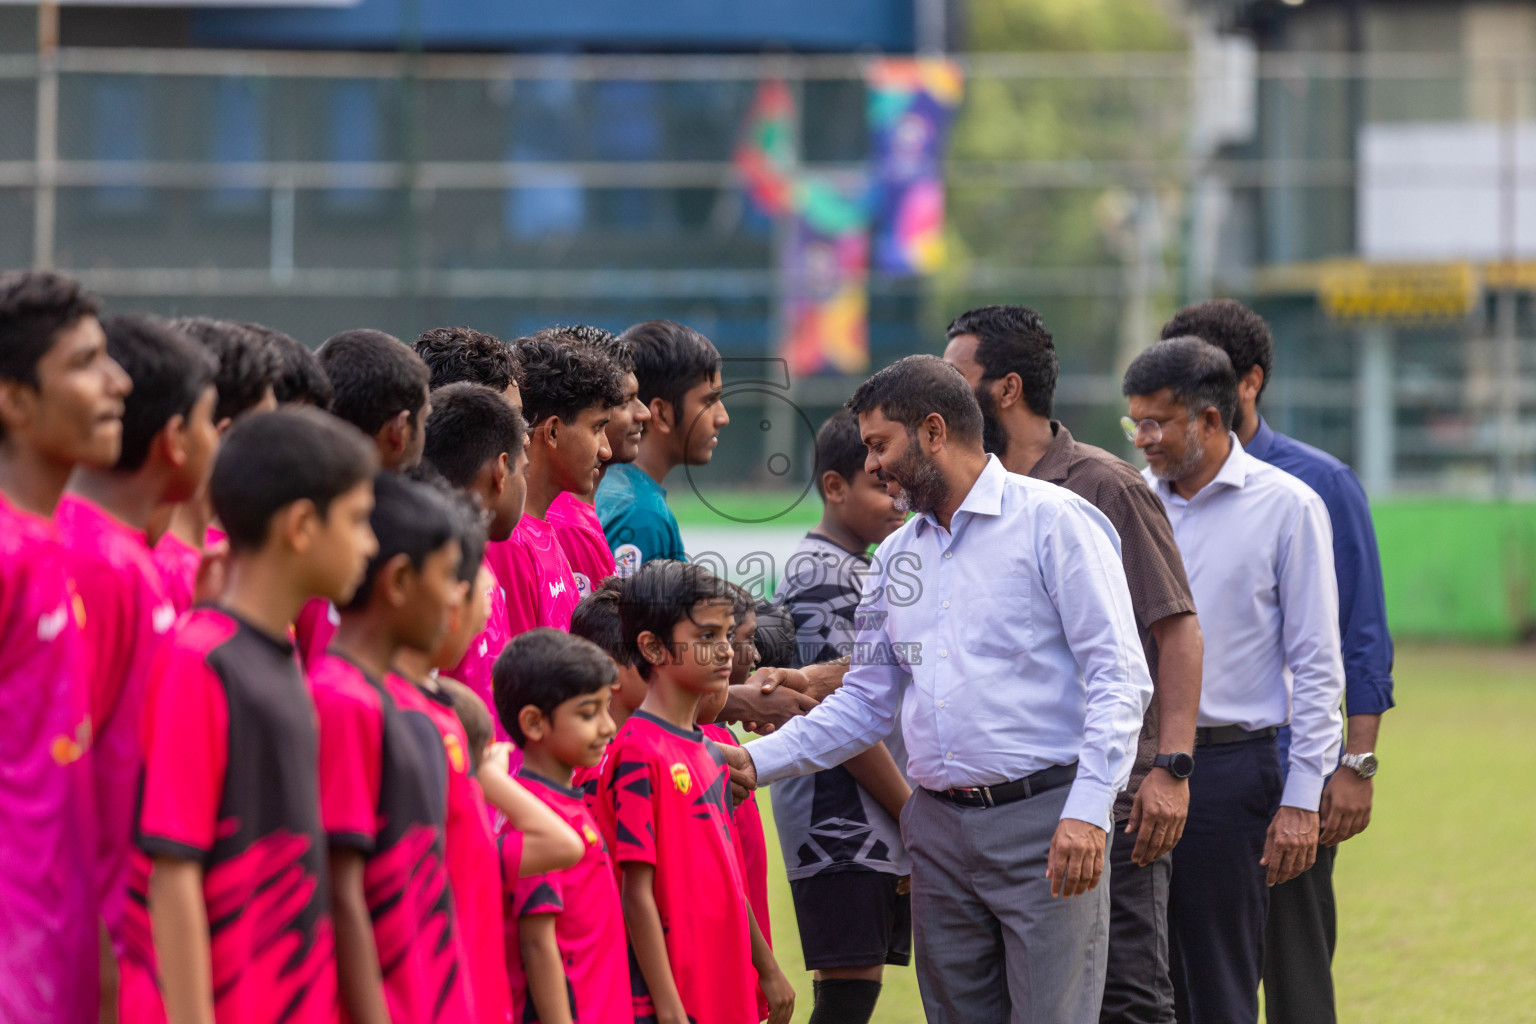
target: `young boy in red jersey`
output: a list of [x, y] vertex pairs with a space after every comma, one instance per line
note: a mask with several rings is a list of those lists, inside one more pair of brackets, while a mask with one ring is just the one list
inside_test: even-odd
[[757, 1021], [757, 986], [768, 996], [772, 1024], [785, 1024], [793, 1011], [794, 993], [752, 917], [736, 846], [727, 773], [695, 723], [699, 700], [728, 686], [732, 663], [733, 597], [727, 585], [696, 565], [655, 559], [625, 581], [619, 606], [625, 644], [636, 650], [649, 690], [645, 701], [618, 732], [599, 781], [599, 817], [621, 875], [621, 896], [634, 964], [637, 1016], [653, 1015], [660, 1024], [682, 1024], [689, 1019], [714, 1024], [747, 1024]]
[[529, 429], [527, 495], [524, 512], [508, 542], [491, 544], [488, 559], [506, 591], [510, 627], [513, 636], [539, 625], [569, 631], [572, 611], [581, 598], [569, 560], [546, 516], [552, 502], [563, 492], [592, 490], [599, 470], [610, 454], [605, 433], [610, 409], [622, 401], [619, 371], [605, 358], [589, 350], [543, 338], [522, 339], [514, 349], [523, 374], [522, 390], [523, 410]]
[[[179, 616], [196, 604], [215, 598], [222, 587], [227, 547], [221, 540], [210, 546], [210, 526], [215, 518], [206, 485], [185, 501], [160, 507], [146, 531], [168, 595]], [[280, 371], [278, 357], [255, 332], [240, 324], [203, 318], [186, 318], [172, 321], [171, 327], [200, 344], [216, 363], [214, 384], [217, 395], [213, 416], [217, 431], [221, 436], [238, 417], [248, 412], [270, 411], [278, 405], [273, 386]]]
[[442, 492], [387, 472], [374, 479], [375, 505], [369, 521], [380, 546], [350, 604], [344, 607], [330, 649], [308, 671], [318, 713], [321, 816], [330, 844], [331, 885], [341, 998], [352, 1024], [465, 1020], [472, 1013], [467, 969], [462, 962], [445, 854], [448, 772], [444, 747], [431, 719], [417, 710], [415, 689], [390, 672], [400, 646], [434, 649], [447, 631], [452, 605], [461, 599], [459, 540], [455, 514]]
[[[646, 698], [649, 689], [634, 663], [633, 651], [624, 646], [619, 604], [622, 581], [616, 576], [609, 576], [580, 603], [573, 613], [571, 634], [593, 643], [606, 653], [615, 666], [616, 674], [608, 711], [618, 730]], [[589, 806], [595, 815], [598, 782], [602, 768], [601, 760], [597, 765], [576, 767], [571, 784], [582, 790]]]
[[[754, 793], [750, 793], [733, 808], [749, 901], [760, 930], [771, 948], [772, 935], [767, 892], [768, 863], [766, 841], [760, 810]], [[755, 642], [757, 631], [757, 615], [755, 603], [748, 592], [732, 584], [733, 608], [736, 624], [732, 639], [733, 657], [729, 685], [743, 685], [758, 665], [759, 657]], [[700, 700], [697, 720], [703, 733], [717, 744], [739, 746], [740, 742], [728, 727], [716, 721], [726, 702], [727, 690], [723, 689]], [[760, 997], [759, 1008], [766, 1015], [766, 1005]]]
[[634, 1018], [622, 912], [612, 862], [580, 789], [572, 787], [572, 769], [597, 765], [616, 730], [607, 709], [616, 672], [610, 659], [592, 643], [556, 630], [539, 628], [513, 639], [496, 663], [495, 682], [499, 709], [524, 755], [519, 779], [585, 839], [585, 853], [577, 864], [563, 871], [507, 881], [507, 968], [512, 991], [514, 1020], [547, 1024], [630, 1024]]
[[145, 536], [157, 506], [186, 500], [205, 487], [218, 437], [212, 418], [215, 402], [213, 357], [164, 321], [143, 316], [117, 316], [103, 320], [109, 354], [128, 374], [134, 386], [124, 405], [121, 453], [115, 465], [106, 469], [80, 466], [58, 508], [57, 521], [70, 553], [71, 569], [84, 613], [83, 635], [90, 659], [89, 678], [93, 727], [93, 768], [101, 833], [97, 880], [102, 916], [118, 957], [123, 953], [121, 918], [127, 888], [135, 790], [142, 761], [140, 719], [152, 658], [178, 618]]
[[[502, 902], [502, 876], [557, 870], [575, 863], [583, 853], [583, 844], [562, 820], [509, 776], [509, 743], [494, 743], [482, 751], [473, 751], [456, 711], [456, 698], [434, 673], [461, 661], [472, 639], [482, 632], [487, 617], [486, 580], [491, 574], [482, 566], [486, 535], [479, 505], [455, 491], [458, 531], [461, 546], [460, 583], [468, 592], [454, 613], [448, 634], [434, 651], [402, 647], [395, 656], [395, 674], [415, 687], [419, 709], [431, 717], [445, 749], [448, 769], [446, 842], [448, 869], [474, 1004], [476, 1024], [506, 1024], [512, 1009], [505, 966]], [[493, 832], [488, 803], [505, 817], [510, 827], [499, 839]]]
[[289, 409], [245, 417], [224, 438], [208, 489], [231, 548], [229, 580], [217, 606], [198, 608], [184, 617], [154, 665], [145, 715], [145, 765], [140, 785], [137, 842], [121, 1000], [124, 1021], [330, 1022], [336, 1015], [336, 964], [320, 808], [316, 713], [289, 638], [289, 625], [305, 600], [315, 593], [343, 604], [350, 598], [377, 546], [369, 524], [376, 457], [357, 432], [318, 410]]
[[0, 1020], [87, 1024], [98, 1019], [98, 896], [90, 881], [96, 849], [96, 812], [89, 749], [93, 730], [74, 597], [64, 548], [50, 519], [75, 465], [111, 466], [120, 454], [124, 400], [132, 382], [110, 357], [94, 300], [72, 279], [49, 273], [0, 273], [0, 695], [6, 716], [0, 742], [0, 856]]
[[[485, 564], [490, 570], [490, 585], [475, 583], [488, 600], [488, 614], [482, 629], [449, 674], [470, 687], [490, 707], [494, 706], [492, 666], [512, 634], [507, 607], [508, 582], [495, 568], [488, 548], [509, 539], [523, 513], [527, 482], [526, 432], [523, 416], [511, 408], [502, 395], [480, 385], [461, 383], [447, 386], [433, 393], [433, 410], [429, 421], [425, 461], [450, 484], [477, 499], [488, 517]], [[509, 734], [498, 720], [496, 737], [505, 743]]]
[[584, 599], [603, 581], [617, 572], [613, 552], [594, 506], [596, 489], [610, 465], [631, 463], [637, 457], [645, 423], [650, 420], [650, 411], [638, 398], [639, 385], [634, 372], [633, 353], [628, 344], [604, 329], [590, 325], [578, 324], [539, 331], [534, 337], [584, 347], [607, 359], [621, 372], [621, 403], [609, 409], [610, 417], [605, 429], [610, 455], [598, 470], [597, 479], [589, 491], [562, 491], [550, 505], [546, 519], [554, 527], [562, 547], [570, 562], [580, 595]]

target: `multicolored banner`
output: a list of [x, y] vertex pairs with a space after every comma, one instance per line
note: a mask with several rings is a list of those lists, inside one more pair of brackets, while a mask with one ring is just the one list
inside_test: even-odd
[[868, 371], [868, 234], [861, 196], [848, 196], [827, 182], [802, 182], [801, 195], [808, 198], [807, 206], [794, 214], [790, 233], [781, 253], [783, 289], [781, 312], [783, 328], [781, 351], [794, 378], [828, 373], [859, 374]]
[[875, 229], [874, 264], [878, 271], [900, 275], [926, 275], [942, 268], [945, 256], [943, 238], [944, 216], [943, 163], [950, 126], [963, 94], [963, 75], [958, 65], [946, 59], [884, 59], [872, 63], [866, 73], [869, 97], [870, 154], [874, 169], [870, 202]]

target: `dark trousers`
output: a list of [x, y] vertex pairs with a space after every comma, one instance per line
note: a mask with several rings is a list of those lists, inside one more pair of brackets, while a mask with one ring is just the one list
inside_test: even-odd
[[1173, 991], [1168, 962], [1168, 897], [1173, 855], [1169, 854], [1142, 868], [1130, 859], [1138, 836], [1124, 833], [1124, 823], [1116, 822], [1109, 858], [1110, 916], [1108, 957], [1100, 1024], [1171, 1024], [1175, 1021]]
[[1196, 769], [1190, 780], [1190, 808], [1186, 831], [1174, 850], [1169, 899], [1170, 961], [1179, 1024], [1257, 1024], [1269, 891], [1261, 861], [1268, 827], [1278, 808], [1283, 785], [1273, 737], [1200, 747], [1196, 753]]
[[1337, 846], [1319, 846], [1315, 865], [1298, 877], [1271, 889], [1263, 977], [1267, 1024], [1335, 1024], [1336, 1017], [1331, 965], [1336, 943], [1336, 908], [1331, 878]]

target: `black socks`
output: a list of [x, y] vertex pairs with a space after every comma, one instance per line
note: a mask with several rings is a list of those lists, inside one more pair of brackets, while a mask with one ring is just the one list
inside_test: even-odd
[[883, 984], [878, 981], [858, 979], [828, 979], [813, 981], [814, 1005], [808, 1024], [869, 1024]]

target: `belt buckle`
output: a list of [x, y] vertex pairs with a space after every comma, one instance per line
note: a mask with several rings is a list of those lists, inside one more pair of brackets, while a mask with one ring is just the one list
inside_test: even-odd
[[977, 787], [982, 797], [982, 806], [986, 808], [994, 808], [996, 804], [991, 792], [990, 786], [985, 786]]

